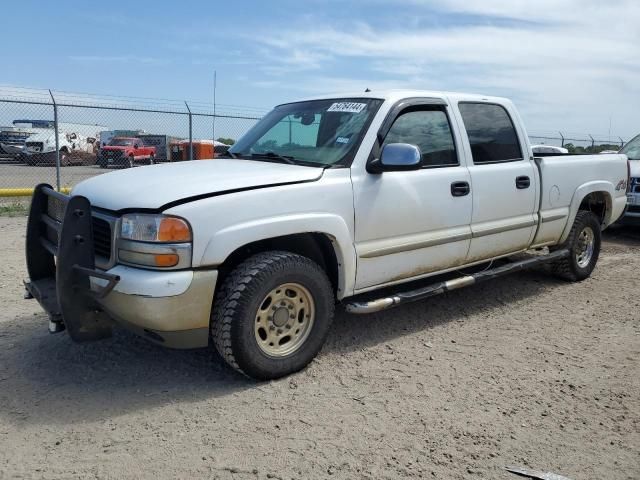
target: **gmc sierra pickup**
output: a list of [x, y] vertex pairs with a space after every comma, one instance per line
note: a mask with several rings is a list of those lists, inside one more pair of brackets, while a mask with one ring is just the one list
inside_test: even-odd
[[519, 114], [509, 100], [477, 95], [416, 91], [390, 91], [317, 98], [280, 105], [264, 117], [220, 159], [149, 166], [97, 176], [79, 183], [68, 197], [45, 185], [36, 186], [28, 222], [26, 246], [28, 272], [27, 295], [37, 298], [49, 315], [50, 332], [67, 331], [76, 342], [108, 337], [115, 325], [123, 326], [156, 343], [177, 349], [213, 345], [232, 368], [257, 379], [277, 378], [304, 368], [322, 348], [338, 302], [355, 314], [375, 312], [544, 263], [558, 275], [570, 281], [582, 281], [594, 271], [600, 250], [601, 231], [621, 216], [627, 199], [628, 163], [624, 154], [534, 158]]

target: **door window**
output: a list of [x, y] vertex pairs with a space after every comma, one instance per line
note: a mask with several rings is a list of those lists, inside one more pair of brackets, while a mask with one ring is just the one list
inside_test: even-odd
[[446, 112], [439, 110], [412, 110], [406, 111], [396, 118], [385, 138], [383, 146], [392, 143], [405, 143], [418, 146], [422, 154], [422, 166], [426, 168], [456, 166], [458, 162], [453, 137]]
[[468, 136], [472, 152], [473, 162], [477, 165], [522, 160], [522, 154], [516, 130], [506, 110], [501, 105], [478, 103], [460, 103], [459, 108]]

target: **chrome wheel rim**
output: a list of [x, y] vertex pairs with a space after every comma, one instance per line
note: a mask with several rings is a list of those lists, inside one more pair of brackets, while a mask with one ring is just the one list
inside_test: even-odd
[[298, 350], [305, 342], [309, 336], [315, 319], [315, 306], [313, 298], [308, 289], [297, 283], [285, 283], [271, 290], [261, 302], [255, 317], [254, 332], [256, 341], [260, 349], [269, 357], [278, 358], [289, 356]]
[[579, 233], [576, 251], [576, 262], [580, 268], [584, 268], [588, 266], [593, 256], [595, 245], [595, 236], [591, 227], [586, 227]]

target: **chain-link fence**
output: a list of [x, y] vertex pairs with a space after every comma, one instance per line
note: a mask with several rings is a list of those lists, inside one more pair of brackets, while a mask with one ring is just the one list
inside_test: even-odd
[[532, 145], [543, 145], [567, 148], [568, 152], [577, 154], [584, 153], [597, 153], [613, 151], [617, 151], [624, 146], [625, 142], [621, 137], [606, 135], [608, 136], [599, 135], [583, 134], [558, 132], [555, 134], [543, 133], [529, 134], [529, 138]]
[[24, 194], [38, 183], [46, 182], [64, 191], [84, 179], [117, 168], [128, 168], [143, 164], [208, 159], [223, 152], [259, 120], [266, 111], [259, 109], [218, 104], [215, 115], [213, 105], [196, 102], [147, 100], [122, 97], [103, 97], [28, 89], [0, 87], [0, 197]]

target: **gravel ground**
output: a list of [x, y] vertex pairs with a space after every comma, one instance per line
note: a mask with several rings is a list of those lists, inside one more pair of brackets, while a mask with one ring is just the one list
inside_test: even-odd
[[66, 335], [48, 335], [45, 316], [34, 301], [22, 301], [24, 218], [0, 218], [0, 309], [0, 478], [215, 478], [252, 479], [369, 478], [516, 479], [503, 466], [516, 465], [563, 474], [572, 479], [639, 479], [640, 471], [640, 303], [637, 280], [640, 269], [640, 230], [617, 229], [607, 235], [600, 262], [592, 278], [578, 284], [563, 283], [541, 272], [521, 273], [379, 314], [361, 317], [338, 313], [324, 352], [304, 371], [283, 380], [258, 384], [233, 374], [209, 351], [168, 351], [121, 331], [110, 340], [84, 345], [73, 344]]

